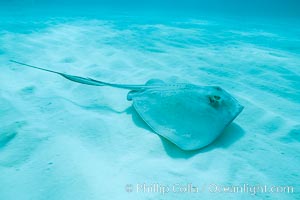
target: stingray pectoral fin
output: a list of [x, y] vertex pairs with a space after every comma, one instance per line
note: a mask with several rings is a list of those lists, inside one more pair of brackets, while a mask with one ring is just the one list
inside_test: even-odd
[[127, 100], [129, 101], [133, 101], [131, 100], [133, 99], [135, 94], [137, 94], [141, 92], [141, 90], [130, 90], [132, 91], [128, 92], [127, 96]]
[[184, 150], [194, 150], [202, 148], [212, 143], [223, 131], [239, 114], [243, 107], [228, 93], [224, 90], [209, 86], [199, 86], [182, 84], [182, 87], [158, 89], [154, 89], [132, 92], [130, 97], [132, 98], [134, 108], [145, 123], [149, 125], [154, 132], [175, 144], [180, 148]]

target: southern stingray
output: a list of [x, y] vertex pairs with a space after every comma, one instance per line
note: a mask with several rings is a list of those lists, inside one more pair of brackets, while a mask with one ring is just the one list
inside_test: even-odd
[[132, 101], [134, 108], [138, 114], [148, 125], [156, 133], [162, 136], [175, 144], [183, 150], [195, 150], [206, 146], [214, 141], [222, 132], [239, 114], [243, 110], [243, 106], [233, 97], [223, 89], [217, 86], [202, 86], [184, 83], [170, 84], [164, 82], [160, 80], [154, 79], [149, 80], [146, 84], [138, 85], [116, 84], [100, 81], [90, 78], [86, 78], [67, 74], [38, 67], [11, 60], [13, 62], [25, 66], [61, 75], [65, 78], [78, 83], [96, 86], [107, 86], [130, 90], [127, 96], [127, 100]]

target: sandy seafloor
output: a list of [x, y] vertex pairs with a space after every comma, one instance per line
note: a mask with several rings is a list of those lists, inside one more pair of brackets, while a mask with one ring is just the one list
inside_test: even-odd
[[[108, 19], [97, 17], [54, 17], [42, 18], [10, 17], [2, 15], [0, 25], [0, 200], [55, 199], [63, 200], [78, 199], [251, 199], [300, 199], [299, 167], [300, 163], [300, 37], [300, 26], [292, 20], [242, 20], [204, 17], [184, 19], [172, 18], [165, 20], [144, 20], [140, 17], [112, 17]], [[152, 132], [137, 115], [126, 98], [127, 91], [104, 87], [96, 87], [77, 84], [56, 75], [27, 68], [8, 62], [9, 58], [46, 68], [76, 75], [86, 76], [109, 82], [135, 84], [145, 83], [148, 79], [158, 78], [168, 82], [183, 82], [204, 85], [219, 85], [239, 100], [245, 109], [215, 142], [202, 150], [186, 152]], [[235, 193], [225, 192], [212, 192], [212, 184], [220, 186], [241, 186], [245, 184], [252, 186], [293, 186], [293, 192], [270, 193], [258, 191], [255, 195], [249, 191]], [[185, 192], [171, 192], [164, 194], [158, 191], [148, 192], [136, 192], [136, 184], [145, 184], [149, 186], [155, 184], [171, 187], [175, 184], [185, 185], [190, 184], [199, 188], [199, 193]], [[132, 184], [132, 192], [127, 192], [124, 187], [128, 184]]]

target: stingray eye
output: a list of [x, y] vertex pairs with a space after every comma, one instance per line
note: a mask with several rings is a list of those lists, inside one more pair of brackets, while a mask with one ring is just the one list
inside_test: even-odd
[[211, 96], [208, 96], [209, 101], [211, 104], [215, 103], [215, 99]]
[[221, 99], [221, 97], [219, 96], [213, 96], [216, 101], [217, 99], [217, 101]]
[[219, 105], [221, 98], [220, 96], [214, 95], [212, 96], [208, 96], [209, 102], [213, 107], [215, 107]]

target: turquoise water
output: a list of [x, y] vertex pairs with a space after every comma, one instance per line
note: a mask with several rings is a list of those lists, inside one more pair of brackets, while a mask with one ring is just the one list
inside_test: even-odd
[[[196, 199], [299, 199], [300, 103], [300, 27], [299, 2], [291, 0], [285, 1], [220, 1], [140, 1], [40, 1], [29, 0], [1, 2], [0, 29], [0, 199]], [[227, 91], [245, 107], [242, 113], [228, 126], [217, 140], [205, 148], [193, 151], [184, 151], [166, 139], [155, 134], [139, 116], [126, 99], [127, 91], [110, 88], [88, 86], [74, 83], [61, 77], [10, 63], [10, 59], [57, 71], [113, 83], [142, 84], [155, 77], [169, 83], [189, 83], [203, 86], [218, 85]], [[234, 186], [239, 187], [241, 191], [234, 191]]]

